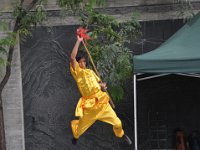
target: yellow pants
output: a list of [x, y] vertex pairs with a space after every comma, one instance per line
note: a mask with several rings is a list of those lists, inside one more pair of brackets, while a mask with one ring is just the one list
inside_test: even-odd
[[78, 120], [72, 120], [71, 123], [72, 131], [74, 138], [78, 139], [96, 120], [102, 121], [110, 124], [113, 125], [113, 130], [116, 136], [118, 137], [122, 137], [124, 134], [124, 132], [122, 128], [122, 124], [120, 120], [117, 116], [113, 109], [111, 107], [109, 103], [103, 104], [101, 104], [97, 103], [97, 104], [90, 108], [88, 108], [84, 109], [83, 114], [83, 116]]

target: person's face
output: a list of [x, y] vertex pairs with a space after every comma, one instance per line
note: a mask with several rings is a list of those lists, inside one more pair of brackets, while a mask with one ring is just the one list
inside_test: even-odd
[[78, 61], [80, 68], [85, 69], [86, 67], [86, 59], [84, 58], [82, 58]]

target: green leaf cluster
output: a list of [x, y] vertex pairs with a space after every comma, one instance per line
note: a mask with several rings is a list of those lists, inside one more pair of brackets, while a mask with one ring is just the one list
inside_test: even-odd
[[132, 55], [131, 51], [127, 48], [123, 46], [118, 44], [119, 43], [113, 43], [115, 44], [106, 45], [101, 47], [101, 55], [100, 59], [97, 62], [97, 67], [100, 72], [102, 78], [111, 86], [115, 86], [122, 85], [124, 81], [130, 77], [131, 77], [132, 71]]
[[41, 4], [37, 4], [39, 5], [36, 5], [35, 11], [31, 11], [27, 10], [21, 6], [17, 6], [14, 12], [13, 11], [13, 15], [15, 18], [20, 20], [19, 24], [20, 28], [18, 29], [26, 30], [30, 30], [32, 26], [36, 26], [38, 24], [42, 23], [42, 21], [46, 20], [47, 16], [46, 10], [45, 10], [43, 5]]
[[14, 33], [10, 32], [12, 33], [7, 33], [7, 36], [5, 38], [1, 38], [0, 41], [0, 65], [6, 65], [7, 62], [6, 61], [4, 58], [5, 55], [6, 57], [8, 53], [8, 49], [11, 45], [12, 47], [15, 46], [16, 42], [16, 33]]
[[5, 20], [1, 19], [0, 22], [0, 31], [8, 31], [8, 24]]
[[140, 24], [138, 20], [139, 16], [138, 12], [133, 12], [133, 13], [130, 20], [126, 21], [127, 22], [122, 23], [120, 27], [121, 29], [119, 34], [123, 37], [123, 42], [126, 43], [126, 42], [129, 43], [135, 41], [142, 35], [141, 32]]
[[82, 14], [81, 18], [82, 22], [82, 26], [90, 30], [89, 34], [93, 40], [88, 40], [88, 47], [90, 51], [95, 63], [103, 81], [107, 83], [109, 88], [108, 89], [111, 95], [115, 101], [119, 101], [123, 98], [124, 90], [123, 91], [124, 82], [132, 77], [133, 69], [132, 56], [132, 52], [126, 45], [131, 42], [137, 39], [141, 34], [140, 29], [140, 25], [136, 17], [135, 12], [131, 19], [126, 22], [122, 23], [118, 22], [115, 18], [107, 15], [98, 13], [93, 9], [86, 9]]
[[113, 99], [118, 102], [122, 100], [124, 95], [124, 92], [123, 87], [119, 86], [112, 86], [109, 91], [110, 91], [110, 93]]
[[179, 17], [183, 18], [183, 21], [185, 21], [189, 20], [195, 15], [192, 9], [193, 9], [193, 7], [191, 3], [191, 0], [179, 0], [176, 2], [180, 5], [178, 5], [177, 13]]
[[17, 30], [14, 32], [9, 32], [8, 29], [8, 24], [3, 20], [0, 21], [0, 29], [6, 34], [8, 35], [1, 39], [0, 40], [0, 54], [1, 52], [0, 59], [0, 64], [6, 65], [5, 64], [7, 63], [5, 59], [4, 61], [4, 55], [7, 55], [7, 51], [9, 47], [11, 47], [15, 46], [17, 40], [16, 35], [19, 34], [22, 42], [25, 41], [25, 40], [27, 36], [31, 36], [31, 29], [36, 26], [36, 25], [41, 23], [45, 20], [47, 15], [43, 4], [47, 3], [46, 2], [46, 0], [39, 0], [35, 5], [35, 10], [33, 11], [28, 10], [23, 7], [19, 4], [16, 4], [16, 6], [13, 12], [13, 17], [15, 17], [17, 25]]
[[64, 9], [71, 10], [75, 12], [80, 10], [84, 10], [86, 7], [92, 9], [92, 7], [96, 6], [95, 5], [99, 6], [103, 6], [105, 4], [105, 0], [57, 0], [57, 2], [58, 6], [59, 6]]

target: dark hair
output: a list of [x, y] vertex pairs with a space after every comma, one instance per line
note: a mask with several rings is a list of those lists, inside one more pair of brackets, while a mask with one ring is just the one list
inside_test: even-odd
[[87, 63], [87, 54], [84, 52], [79, 52], [77, 55], [76, 59], [77, 63], [80, 59], [85, 58]]

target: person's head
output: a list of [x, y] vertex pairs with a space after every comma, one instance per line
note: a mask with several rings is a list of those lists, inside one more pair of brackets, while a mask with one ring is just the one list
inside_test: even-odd
[[84, 53], [79, 53], [77, 57], [76, 58], [77, 62], [78, 62], [80, 67], [84, 69], [86, 68], [87, 64], [87, 55]]

